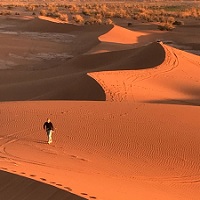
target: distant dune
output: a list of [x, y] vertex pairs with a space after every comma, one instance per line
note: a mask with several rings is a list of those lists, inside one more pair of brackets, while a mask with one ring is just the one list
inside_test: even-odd
[[138, 38], [144, 35], [149, 35], [141, 32], [134, 32], [125, 28], [118, 26], [114, 26], [114, 28], [110, 30], [110, 31], [99, 37], [99, 40], [103, 42], [111, 42], [115, 43], [130, 44], [136, 43], [138, 42]]

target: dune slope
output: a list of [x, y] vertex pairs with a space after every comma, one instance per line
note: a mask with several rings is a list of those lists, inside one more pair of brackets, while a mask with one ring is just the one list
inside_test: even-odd
[[[133, 101], [157, 103], [167, 103], [199, 105], [200, 98], [198, 94], [199, 88], [199, 79], [198, 75], [200, 72], [200, 57], [174, 48], [167, 45], [161, 44], [157, 44], [162, 48], [161, 52], [164, 53], [164, 59], [162, 63], [158, 65], [151, 69], [137, 70], [116, 71], [104, 72], [99, 72], [89, 73], [89, 75], [95, 79], [103, 87], [106, 94], [106, 100], [116, 101], [133, 100]], [[148, 64], [148, 59], [141, 54], [137, 59], [141, 61], [144, 59], [143, 64], [147, 66]], [[148, 58], [154, 60], [150, 54]], [[149, 50], [154, 51], [153, 48]], [[145, 50], [148, 50], [147, 46]]]
[[[198, 118], [200, 110], [195, 107], [180, 105], [181, 106], [138, 103], [86, 102], [47, 101], [43, 102], [36, 102], [19, 102], [1, 103], [0, 106], [1, 113], [0, 118], [2, 125], [0, 128], [0, 153], [1, 169], [11, 173], [21, 174], [22, 175], [76, 194], [86, 198], [128, 200], [133, 198], [143, 200], [147, 199], [180, 200], [198, 200], [200, 194], [199, 187], [199, 166], [200, 152], [199, 141], [200, 139]], [[53, 134], [53, 141], [52, 145], [48, 145], [46, 135], [42, 127], [46, 117], [50, 117], [56, 128]]]
[[84, 200], [87, 198], [79, 197], [64, 190], [59, 189], [53, 186], [48, 185], [37, 181], [17, 175], [12, 174], [4, 171], [0, 171], [0, 178], [1, 176], [0, 184], [1, 188], [0, 193], [0, 198], [3, 199], [20, 199], [29, 200], [33, 199], [42, 200], [58, 199], [67, 200]]

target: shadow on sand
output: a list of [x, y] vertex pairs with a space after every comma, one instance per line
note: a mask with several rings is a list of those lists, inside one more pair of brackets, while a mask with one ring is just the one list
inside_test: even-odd
[[173, 89], [180, 93], [184, 94], [184, 96], [187, 96], [191, 98], [182, 98], [161, 99], [146, 101], [146, 103], [164, 104], [169, 104], [182, 105], [199, 106], [200, 106], [200, 87], [196, 86], [193, 86], [185, 85], [182, 83], [176, 83], [176, 85]]
[[40, 182], [27, 178], [17, 175], [9, 173], [4, 171], [0, 171], [0, 199], [5, 200], [15, 199], [16, 200], [62, 200], [85, 200], [87, 199], [73, 194], [69, 192], [55, 187], [44, 183]]
[[65, 63], [61, 62], [59, 67], [42, 70], [36, 70], [30, 71], [24, 70], [20, 71], [16, 70], [12, 70], [2, 71], [0, 74], [0, 80], [3, 82], [0, 85], [0, 101], [14, 101], [37, 100], [75, 100], [98, 101], [105, 101], [106, 97], [105, 93], [101, 86], [93, 79], [86, 74], [93, 72], [127, 70], [138, 70], [148, 68], [152, 68], [162, 63], [165, 58], [165, 52], [161, 45], [156, 43], [149, 44], [150, 45], [136, 49], [127, 50], [103, 53], [91, 55], [81, 55], [69, 60]]
[[161, 104], [168, 104], [181, 105], [185, 105], [196, 106], [200, 106], [200, 99], [163, 99], [161, 100], [155, 100], [145, 101], [145, 103]]

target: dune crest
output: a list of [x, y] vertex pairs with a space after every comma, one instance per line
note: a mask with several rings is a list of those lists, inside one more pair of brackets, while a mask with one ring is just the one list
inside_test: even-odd
[[[89, 73], [88, 75], [92, 77], [101, 85], [105, 92], [107, 101], [128, 101], [147, 102], [156, 101], [161, 102], [165, 100], [172, 101], [183, 101], [193, 104], [199, 104], [199, 96], [194, 97], [192, 93], [192, 88], [199, 88], [199, 79], [198, 75], [200, 72], [200, 60], [199, 56], [198, 56], [182, 51], [161, 43], [161, 45], [165, 52], [165, 58], [163, 62], [159, 65], [149, 69], [133, 70], [118, 71], [100, 72]], [[144, 59], [140, 53], [141, 56], [137, 59], [141, 60], [145, 63], [146, 58]]]
[[131, 44], [136, 43], [138, 42], [138, 38], [142, 36], [147, 35], [146, 33], [142, 32], [134, 32], [122, 27], [115, 25], [114, 26], [111, 30], [104, 34], [99, 37], [99, 40], [102, 42], [116, 43], [127, 44]]

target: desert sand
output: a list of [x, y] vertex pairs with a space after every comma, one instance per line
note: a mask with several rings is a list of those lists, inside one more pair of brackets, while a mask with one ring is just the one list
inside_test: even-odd
[[[199, 121], [200, 111], [200, 61], [199, 52], [195, 48], [199, 40], [200, 25], [177, 27], [173, 32], [157, 31], [153, 24], [136, 24], [131, 27], [125, 27], [123, 23], [116, 25], [108, 25], [78, 26], [50, 21], [44, 18], [30, 17], [2, 17], [0, 19], [0, 123], [0, 169], [0, 199], [5, 200], [15, 199], [40, 200], [62, 199], [75, 200], [83, 199], [116, 200], [199, 200], [200, 194], [200, 132], [200, 125]], [[42, 126], [48, 116], [56, 128], [53, 134], [53, 143], [48, 146], [46, 134]]]

